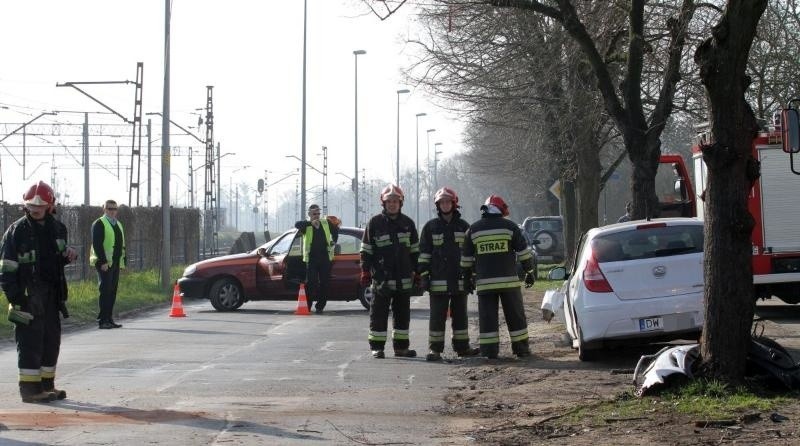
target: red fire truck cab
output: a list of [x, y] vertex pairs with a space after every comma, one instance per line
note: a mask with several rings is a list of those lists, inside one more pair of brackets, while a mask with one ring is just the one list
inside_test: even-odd
[[[800, 219], [800, 208], [797, 204], [797, 197], [800, 190], [800, 176], [793, 174], [790, 168], [789, 157], [782, 148], [780, 131], [761, 132], [754, 140], [752, 146], [752, 154], [761, 164], [761, 175], [752, 188], [748, 197], [748, 208], [755, 220], [755, 226], [752, 233], [752, 257], [754, 292], [754, 298], [768, 298], [775, 296], [787, 303], [795, 304], [800, 302], [800, 227], [797, 223]], [[703, 219], [703, 201], [698, 196], [706, 188], [707, 172], [699, 147], [699, 143], [707, 141], [708, 135], [701, 132], [698, 136], [698, 144], [692, 148], [694, 173], [694, 184], [698, 195], [695, 200], [697, 217]]]

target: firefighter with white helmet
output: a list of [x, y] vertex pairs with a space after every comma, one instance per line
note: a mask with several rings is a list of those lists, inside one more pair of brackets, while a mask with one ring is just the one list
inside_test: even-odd
[[471, 225], [466, 235], [461, 260], [465, 285], [470, 288], [473, 282], [478, 295], [480, 338], [479, 342], [481, 355], [490, 358], [496, 358], [499, 353], [499, 334], [498, 303], [502, 305], [509, 332], [513, 353], [519, 357], [529, 356], [528, 332], [516, 264], [518, 260], [526, 271], [525, 282], [526, 287], [533, 286], [535, 275], [532, 252], [518, 226], [506, 218], [509, 214], [508, 206], [499, 195], [490, 195], [481, 207], [482, 218]]
[[421, 279], [422, 288], [430, 293], [429, 350], [425, 360], [432, 361], [440, 360], [445, 344], [446, 323], [449, 309], [451, 313], [452, 347], [459, 357], [478, 355], [479, 349], [470, 347], [468, 330], [467, 299], [469, 291], [464, 288], [464, 283], [460, 280], [461, 274], [460, 264], [461, 250], [469, 224], [461, 218], [458, 208], [458, 196], [454, 190], [445, 186], [435, 193], [434, 200], [438, 215], [426, 223], [421, 230], [420, 239], [420, 252], [418, 269]]
[[362, 271], [360, 281], [362, 289], [371, 286], [375, 292], [370, 311], [370, 326], [368, 338], [373, 357], [378, 358], [385, 358], [384, 348], [388, 337], [388, 316], [391, 308], [393, 321], [392, 341], [395, 357], [416, 357], [416, 351], [409, 348], [410, 298], [416, 277], [416, 272], [419, 253], [419, 243], [417, 230], [413, 220], [401, 212], [404, 196], [402, 189], [398, 186], [390, 184], [381, 191], [380, 198], [384, 210], [369, 220], [364, 232], [360, 254]]
[[61, 329], [60, 312], [65, 318], [69, 316], [66, 310], [67, 286], [64, 274], [64, 265], [76, 259], [76, 250], [67, 246], [67, 230], [65, 225], [53, 217], [55, 210], [55, 195], [51, 187], [40, 181], [30, 187], [23, 196], [25, 215], [10, 225], [3, 237], [0, 252], [0, 285], [9, 303], [9, 320], [15, 324], [15, 340], [17, 344], [20, 394], [23, 402], [34, 403], [66, 398], [66, 391], [55, 389], [54, 382], [61, 341]]

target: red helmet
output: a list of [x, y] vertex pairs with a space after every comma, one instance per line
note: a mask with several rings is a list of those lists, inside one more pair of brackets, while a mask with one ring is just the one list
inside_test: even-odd
[[497, 207], [501, 212], [503, 217], [509, 216], [509, 210], [508, 206], [502, 197], [493, 194], [488, 197], [484, 203], [484, 207], [488, 207], [490, 205]]
[[381, 192], [380, 199], [383, 204], [388, 198], [393, 197], [398, 198], [402, 203], [404, 200], [404, 193], [400, 187], [393, 184], [388, 184]]
[[443, 187], [436, 192], [434, 198], [434, 203], [437, 205], [442, 198], [448, 198], [452, 200], [454, 207], [458, 207], [458, 197], [456, 193], [453, 189], [447, 187]]
[[27, 205], [47, 205], [52, 208], [55, 204], [55, 195], [53, 189], [47, 184], [40, 180], [38, 183], [31, 186], [23, 196], [23, 202]]

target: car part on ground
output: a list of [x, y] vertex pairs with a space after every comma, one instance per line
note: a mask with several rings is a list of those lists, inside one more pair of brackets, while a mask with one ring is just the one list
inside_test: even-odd
[[[643, 355], [639, 360], [634, 371], [633, 381], [636, 395], [641, 396], [653, 394], [671, 386], [684, 383], [694, 377], [693, 371], [696, 361], [700, 358], [699, 344], [692, 344], [673, 347], [665, 347], [655, 354], [651, 355]], [[795, 362], [790, 354], [778, 343], [774, 340], [763, 336], [755, 336], [751, 339], [746, 359], [746, 376], [763, 378], [768, 384], [790, 390], [800, 389], [800, 363]]]

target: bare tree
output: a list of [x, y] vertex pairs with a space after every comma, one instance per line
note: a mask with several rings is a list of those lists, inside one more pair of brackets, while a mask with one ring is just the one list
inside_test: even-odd
[[[609, 140], [608, 118], [594, 84], [591, 71], [575, 44], [558, 23], [544, 17], [512, 9], [498, 10], [488, 6], [462, 4], [454, 15], [451, 6], [434, 5], [422, 10], [420, 21], [426, 34], [411, 42], [419, 47], [420, 61], [408, 70], [409, 77], [438, 96], [459, 105], [472, 125], [468, 144], [471, 150], [468, 160], [477, 170], [496, 176], [495, 186], [502, 185], [509, 196], [521, 195], [523, 203], [545, 204], [549, 195], [547, 188], [556, 180], [571, 187], [562, 187], [567, 206], [539, 208], [539, 214], [564, 212], [570, 230], [566, 231], [567, 245], [573, 242], [575, 231], [583, 231], [597, 225], [597, 203], [601, 182], [600, 148]], [[595, 23], [616, 23], [612, 16], [618, 13], [597, 3], [594, 14], [608, 18]], [[598, 30], [597, 35], [607, 35], [610, 42], [619, 31], [612, 28]], [[516, 181], [502, 184], [509, 174], [516, 176]]]

